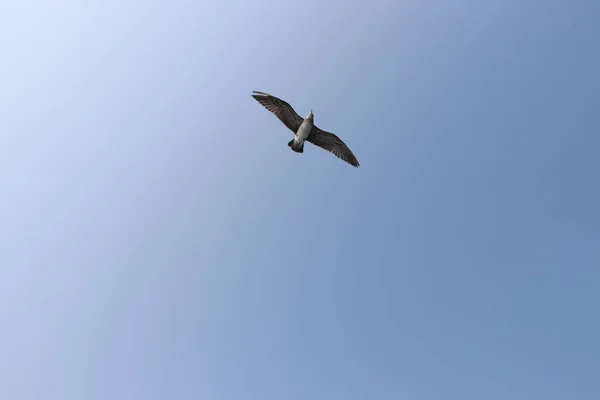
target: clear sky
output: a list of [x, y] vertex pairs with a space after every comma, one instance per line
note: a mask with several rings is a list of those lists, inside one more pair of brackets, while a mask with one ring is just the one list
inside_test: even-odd
[[[600, 399], [600, 51], [599, 1], [458, 0], [330, 1], [49, 1], [5, 0], [0, 7], [0, 398], [9, 400], [202, 399], [210, 400], [403, 399], [512, 399]], [[362, 166], [357, 170], [311, 144], [299, 155], [286, 146], [293, 134], [249, 95], [254, 89], [284, 98], [303, 116], [312, 108], [317, 126], [339, 135], [353, 150]]]

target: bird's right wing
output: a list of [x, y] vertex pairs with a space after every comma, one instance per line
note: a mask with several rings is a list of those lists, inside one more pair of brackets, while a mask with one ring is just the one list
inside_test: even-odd
[[252, 97], [255, 99], [269, 111], [273, 113], [279, 119], [291, 130], [296, 133], [303, 121], [303, 118], [298, 115], [288, 103], [276, 97], [263, 92], [253, 91]]

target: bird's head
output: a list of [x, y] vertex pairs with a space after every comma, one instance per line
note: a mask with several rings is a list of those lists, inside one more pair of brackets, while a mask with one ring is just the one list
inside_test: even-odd
[[308, 115], [307, 115], [306, 119], [308, 119], [312, 121], [313, 119], [314, 121], [314, 116], [312, 111], [312, 109]]

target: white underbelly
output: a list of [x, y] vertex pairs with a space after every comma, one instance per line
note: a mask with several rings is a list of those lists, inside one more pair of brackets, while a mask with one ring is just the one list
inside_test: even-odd
[[296, 134], [296, 136], [295, 141], [299, 142], [303, 142], [309, 135], [312, 130], [313, 126], [313, 124], [309, 121], [304, 121], [299, 128]]

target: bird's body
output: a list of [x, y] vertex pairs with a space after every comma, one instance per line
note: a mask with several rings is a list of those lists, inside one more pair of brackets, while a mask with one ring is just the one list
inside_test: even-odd
[[311, 112], [308, 117], [304, 119], [295, 136], [295, 140], [299, 141], [297, 142], [302, 142], [307, 139], [312, 130], [314, 125], [313, 122], [313, 117]]
[[314, 126], [313, 121], [313, 116], [312, 112], [305, 118], [295, 134], [294, 138], [289, 144], [292, 150], [296, 152], [302, 153], [303, 151], [304, 142], [306, 141], [310, 134]]
[[344, 161], [355, 167], [359, 166], [357, 159], [345, 143], [338, 137], [334, 134], [319, 129], [314, 123], [314, 117], [312, 110], [304, 119], [298, 115], [288, 103], [274, 96], [261, 92], [254, 91], [252, 96], [261, 104], [279, 118], [294, 134], [294, 139], [287, 144], [294, 152], [303, 153], [304, 142], [307, 141], [330, 152]]

